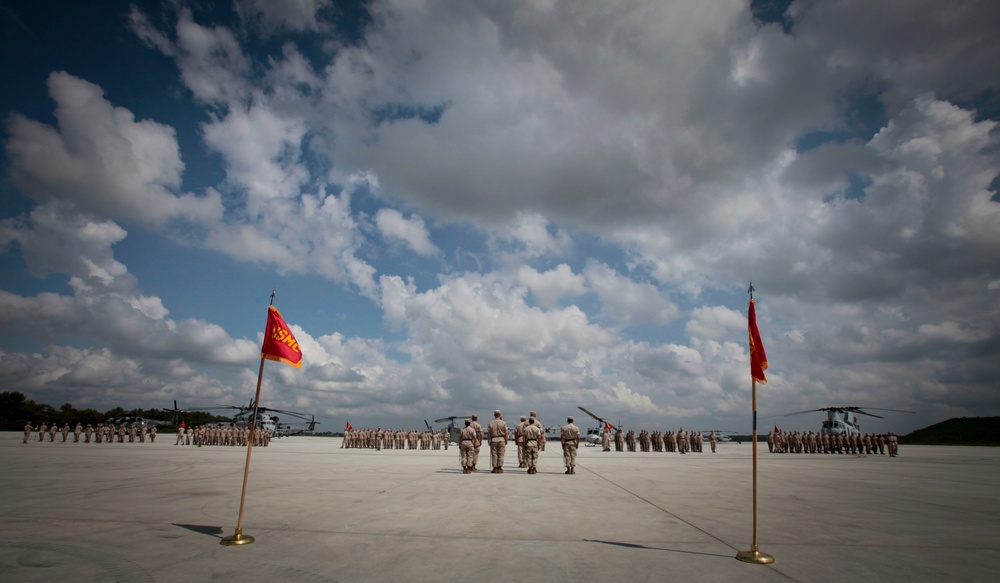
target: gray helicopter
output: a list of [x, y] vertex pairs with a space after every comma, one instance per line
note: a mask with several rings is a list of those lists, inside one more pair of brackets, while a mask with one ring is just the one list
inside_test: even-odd
[[124, 415], [109, 418], [104, 422], [118, 426], [123, 425], [127, 427], [134, 425], [138, 427], [145, 425], [146, 427], [161, 426], [159, 427], [176, 425], [176, 422], [157, 420], [134, 415]]
[[[455, 422], [456, 419], [471, 419], [471, 415], [466, 416], [450, 416], [434, 420], [434, 423], [440, 423], [449, 422], [446, 428], [449, 438], [449, 442], [458, 443], [460, 438], [459, 435], [462, 427], [457, 426]], [[425, 420], [425, 424], [430, 430], [430, 426]]]
[[597, 427], [588, 429], [582, 439], [587, 446], [597, 446], [602, 444], [602, 434], [608, 431], [609, 437], [613, 429], [612, 424], [606, 419], [600, 417], [581, 406], [577, 407], [601, 424]]
[[[827, 412], [827, 420], [823, 421], [820, 434], [837, 435], [861, 435], [862, 433], [857, 415], [865, 415], [882, 419], [883, 416], [870, 413], [856, 406], [845, 406], [843, 407], [827, 407], [790, 413], [779, 416], [789, 416], [822, 411]], [[910, 411], [869, 407], [868, 409], [873, 410], [915, 414], [914, 410]]]
[[[237, 410], [232, 417], [232, 424], [238, 427], [245, 427], [253, 423], [258, 429], [270, 431], [272, 438], [288, 437], [314, 431], [316, 425], [321, 423], [315, 420], [315, 416], [307, 417], [303, 413], [274, 409], [261, 406], [256, 407], [257, 415], [254, 423], [254, 406], [253, 402], [246, 406], [220, 405], [213, 407], [199, 407], [187, 409], [179, 409], [175, 400], [173, 412], [175, 416], [185, 411]], [[281, 422], [280, 417], [271, 413], [279, 413], [301, 419], [305, 426], [300, 427]]]

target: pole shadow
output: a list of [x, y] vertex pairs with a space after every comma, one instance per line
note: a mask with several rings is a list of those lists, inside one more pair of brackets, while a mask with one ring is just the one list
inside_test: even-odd
[[608, 545], [646, 550], [651, 550], [664, 551], [676, 553], [728, 558], [731, 559], [733, 555], [725, 555], [714, 553], [709, 553], [694, 551], [689, 551], [674, 549], [647, 546], [638, 544], [588, 539], [582, 539], [586, 542], [589, 542]]
[[197, 533], [216, 537], [222, 539], [223, 527], [203, 525], [191, 525], [174, 523], [174, 525]]

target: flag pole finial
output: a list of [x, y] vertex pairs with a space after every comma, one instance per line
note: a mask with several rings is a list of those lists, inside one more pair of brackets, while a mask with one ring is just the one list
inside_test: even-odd
[[270, 295], [270, 306], [273, 306], [273, 303], [276, 296], [275, 288], [272, 288], [272, 292]]
[[753, 294], [755, 290], [751, 280], [749, 283], [749, 286], [747, 291], [750, 295], [750, 299], [753, 300]]

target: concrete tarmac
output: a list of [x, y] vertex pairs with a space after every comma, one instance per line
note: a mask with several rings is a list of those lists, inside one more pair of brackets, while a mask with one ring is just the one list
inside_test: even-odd
[[256, 538], [253, 544], [230, 547], [218, 544], [237, 524], [246, 448], [173, 446], [174, 435], [162, 434], [157, 443], [105, 444], [22, 442], [21, 433], [0, 433], [0, 581], [283, 582], [615, 581], [756, 582], [844, 583], [849, 582], [994, 581], [1000, 565], [1000, 450], [994, 448], [902, 446], [900, 457], [839, 455], [769, 454], [765, 443], [758, 447], [758, 549], [775, 557], [773, 565], [746, 564], [733, 558], [752, 543], [752, 461], [750, 444], [720, 444], [718, 454], [619, 453], [581, 447], [576, 475], [565, 475], [558, 443], [550, 441], [535, 476], [516, 468], [516, 448], [509, 446], [504, 475], [489, 474], [489, 453], [484, 446], [476, 475], [461, 474], [456, 446], [446, 451], [341, 449], [339, 438], [297, 437], [274, 440], [268, 448], [253, 448], [242, 533]]

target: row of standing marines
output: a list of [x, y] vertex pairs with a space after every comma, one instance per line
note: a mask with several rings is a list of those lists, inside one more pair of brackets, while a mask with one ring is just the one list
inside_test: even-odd
[[[24, 436], [23, 443], [29, 443], [32, 433], [36, 433], [38, 442], [44, 442], [47, 436], [49, 442], [56, 442], [57, 436], [61, 436], [61, 442], [88, 443], [144, 443], [147, 439], [154, 444], [157, 436], [157, 429], [155, 425], [147, 427], [147, 423], [100, 423], [95, 427], [91, 424], [84, 426], [79, 422], [72, 430], [67, 422], [60, 428], [54, 423], [50, 426], [43, 422], [36, 428], [29, 423], [24, 426]], [[249, 427], [238, 427], [234, 425], [205, 425], [187, 428], [183, 422], [178, 428], [174, 445], [191, 445], [246, 446], [250, 437]], [[254, 432], [254, 446], [268, 446], [272, 433], [266, 429], [260, 429]]]
[[[71, 434], [74, 442], [117, 443], [155, 441], [158, 431], [155, 425], [147, 427], [146, 423], [99, 423], [96, 427], [79, 423], [72, 430], [68, 422], [61, 428], [54, 423], [50, 426], [43, 422], [37, 428], [27, 423], [24, 428], [24, 443], [28, 443], [32, 433], [37, 432], [37, 441], [42, 442], [47, 437], [50, 442], [55, 442], [60, 435], [62, 442], [68, 442]], [[446, 430], [421, 432], [378, 428], [346, 431], [342, 446], [347, 448], [400, 449], [449, 449], [450, 435]], [[246, 445], [250, 430], [245, 427], [210, 425], [188, 427], [182, 422], [177, 431], [174, 445]], [[660, 433], [655, 431], [651, 434], [644, 430], [640, 431], [638, 440], [640, 451], [676, 451], [680, 442], [680, 453], [690, 450], [700, 451], [700, 440], [692, 436], [690, 442], [682, 428], [675, 437], [673, 432]], [[541, 435], [536, 440], [540, 451], [545, 449], [544, 429], [534, 411], [528, 417], [522, 416], [520, 424], [515, 427], [514, 439], [518, 446], [519, 467], [527, 469], [526, 452], [529, 448], [523, 438], [523, 429], [528, 425], [535, 425]], [[617, 450], [621, 452], [626, 445], [629, 451], [635, 451], [637, 441], [634, 431], [630, 430], [624, 435], [619, 427], [615, 440]], [[255, 446], [267, 446], [270, 440], [269, 431], [262, 430], [255, 433]], [[482, 436], [478, 416], [472, 415], [469, 425], [480, 430], [476, 450], [481, 446]], [[609, 432], [604, 431], [604, 449], [609, 452]], [[579, 446], [579, 435], [570, 440], [575, 446]], [[494, 444], [500, 440], [490, 437], [489, 441]], [[502, 423], [506, 432], [506, 422]], [[715, 442], [713, 433], [713, 452]]]
[[[224, 425], [210, 424], [188, 427], [179, 427], [177, 437], [174, 445], [211, 446], [247, 446], [251, 437], [250, 426], [238, 426], [234, 424]], [[269, 428], [259, 428], [253, 432], [253, 447], [265, 447], [269, 445], [272, 434]]]
[[35, 428], [29, 423], [24, 426], [24, 438], [23, 443], [29, 443], [32, 433], [37, 432], [37, 442], [43, 442], [47, 436], [49, 442], [56, 442], [56, 435], [61, 435], [61, 442], [69, 442], [69, 435], [73, 436], [72, 442], [97, 443], [125, 443], [145, 442], [147, 437], [151, 443], [156, 441], [157, 431], [155, 426], [147, 428], [145, 423], [140, 425], [135, 423], [126, 424], [100, 423], [95, 427], [91, 424], [83, 425], [78, 422], [72, 430], [67, 422], [60, 429], [55, 422], [50, 426], [43, 422]]
[[837, 434], [817, 433], [810, 431], [805, 433], [797, 431], [790, 432], [778, 430], [767, 434], [769, 453], [820, 453], [885, 455], [887, 452], [890, 457], [897, 457], [899, 449], [898, 437], [892, 432], [885, 434]]
[[[533, 410], [528, 416], [521, 416], [521, 422], [513, 428], [512, 433], [499, 411], [494, 411], [494, 418], [485, 431], [478, 421], [478, 414], [466, 419], [457, 439], [463, 473], [470, 473], [477, 470], [479, 455], [484, 438], [490, 447], [492, 473], [503, 473], [506, 445], [511, 439], [511, 432], [518, 449], [518, 467], [527, 469], [529, 474], [537, 473], [538, 451], [544, 451], [546, 442], [544, 428]], [[424, 432], [375, 428], [356, 429], [349, 427], [345, 433], [341, 448], [398, 449], [448, 449], [451, 434], [445, 430], [434, 431], [428, 428]], [[569, 417], [566, 425], [560, 429], [567, 474], [575, 474], [576, 451], [580, 441], [580, 432]]]
[[[637, 435], [633, 429], [625, 432], [618, 426], [613, 438], [616, 451], [620, 452], [624, 451], [635, 452], [638, 444], [640, 452], [674, 452], [682, 454], [692, 452], [703, 453], [704, 437], [701, 432], [688, 432], [681, 428], [676, 432], [670, 431], [661, 432], [657, 430], [650, 433], [643, 428]], [[611, 451], [611, 444], [612, 438], [609, 430], [604, 430], [601, 435], [603, 451]], [[711, 431], [708, 438], [711, 452], [715, 454], [718, 441], [717, 432]]]
[[348, 429], [345, 433], [341, 448], [363, 448], [380, 450], [385, 449], [406, 449], [437, 450], [443, 448], [447, 451], [449, 443], [449, 434], [446, 430], [433, 431], [429, 429], [422, 432], [415, 430], [408, 431], [401, 429], [397, 430], [387, 429], [383, 430], [379, 428], [370, 428]]
[[[781, 432], [768, 432], [767, 441], [770, 453], [834, 453], [898, 455], [898, 439], [895, 434], [833, 435], [823, 433]], [[67, 423], [60, 428], [54, 423], [50, 426], [43, 422], [39, 426], [25, 425], [23, 443], [29, 443], [32, 433], [37, 433], [37, 441], [55, 442], [58, 435], [62, 442], [68, 442], [72, 433], [74, 442], [115, 443], [155, 441], [157, 434], [156, 426], [147, 427], [145, 423], [99, 424], [95, 427], [79, 423], [73, 428]], [[603, 451], [611, 451], [612, 438], [616, 451], [643, 452], [702, 452], [704, 439], [701, 432], [687, 432], [682, 428], [677, 431], [624, 431], [618, 426], [613, 437], [608, 429], [601, 432]], [[346, 432], [341, 448], [405, 449], [448, 449], [450, 437], [446, 430], [434, 431], [362, 429]], [[250, 435], [248, 427], [210, 425], [186, 428], [183, 422], [178, 429], [175, 445], [246, 445]], [[530, 474], [536, 473], [537, 453], [545, 449], [545, 430], [534, 411], [514, 428], [514, 440], [518, 448], [519, 468], [528, 468]], [[484, 434], [477, 415], [472, 415], [460, 433], [459, 442], [463, 473], [475, 471]], [[510, 440], [509, 429], [500, 412], [496, 411], [486, 436], [491, 449], [492, 473], [502, 473], [506, 445]], [[561, 427], [560, 436], [568, 475], [575, 473], [575, 459], [580, 440], [580, 431], [568, 416], [566, 426]], [[268, 446], [271, 437], [269, 430], [254, 431], [254, 446]], [[716, 453], [717, 435], [713, 430], [708, 436], [711, 452]]]

